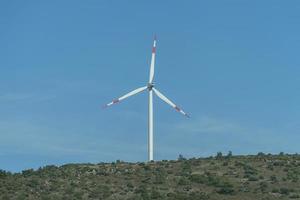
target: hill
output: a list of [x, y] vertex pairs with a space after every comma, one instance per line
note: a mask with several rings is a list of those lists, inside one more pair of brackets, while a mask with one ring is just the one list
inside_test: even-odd
[[296, 154], [294, 155], [267, 155], [260, 153], [255, 156], [233, 156], [230, 154], [223, 156], [219, 153], [216, 157], [185, 159], [181, 155], [177, 161], [164, 161], [145, 163], [127, 163], [119, 161], [112, 163], [86, 164], [69, 164], [61, 166], [48, 166], [35, 170], [25, 170], [20, 173], [13, 173], [0, 171], [0, 199], [6, 200], [14, 199], [18, 200], [29, 199], [53, 200], [66, 199], [117, 199], [136, 200], [140, 199], [179, 200], [222, 200], [229, 199], [233, 200], [237, 199], [249, 200], [259, 199], [263, 200], [290, 199], [300, 199], [300, 156]]

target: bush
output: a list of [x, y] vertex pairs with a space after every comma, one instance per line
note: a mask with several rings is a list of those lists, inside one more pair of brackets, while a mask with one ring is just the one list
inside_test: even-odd
[[151, 199], [161, 199], [162, 197], [160, 193], [158, 193], [160, 192], [154, 189], [153, 188], [150, 195]]
[[293, 195], [289, 196], [289, 198], [294, 199], [299, 199], [300, 197], [300, 195], [296, 194], [291, 194]]
[[228, 166], [230, 164], [226, 161], [224, 162], [223, 162], [222, 166]]
[[259, 179], [255, 176], [249, 176], [248, 180], [251, 181], [258, 181]]
[[234, 192], [233, 185], [232, 185], [228, 183], [224, 183], [221, 187], [220, 185], [220, 189], [217, 190], [217, 193], [226, 195], [230, 195], [234, 194]]
[[250, 166], [245, 164], [243, 167], [245, 175], [245, 177], [249, 177], [251, 175], [256, 175], [257, 174], [257, 170]]
[[181, 186], [190, 185], [190, 181], [186, 178], [185, 177], [181, 177], [178, 182], [178, 185]]
[[190, 180], [193, 182], [203, 184], [208, 181], [207, 180], [207, 179], [204, 175], [194, 174], [190, 176]]
[[209, 199], [209, 195], [203, 192], [191, 192], [189, 195], [189, 199], [196, 200], [207, 200]]
[[272, 164], [268, 164], [267, 166], [267, 170], [268, 169], [272, 171], [274, 170], [274, 168]]
[[274, 175], [273, 174], [270, 178], [271, 182], [273, 182], [274, 183], [278, 181], [276, 176]]
[[268, 186], [267, 182], [261, 182], [260, 185], [260, 189], [262, 193], [265, 193], [268, 187]]
[[280, 194], [287, 195], [289, 194], [290, 190], [287, 188], [280, 188], [280, 192], [279, 190]]
[[293, 170], [294, 171], [288, 171], [287, 175], [287, 179], [292, 181], [293, 182], [298, 182], [299, 178], [297, 172]]
[[279, 193], [279, 189], [275, 188], [273, 190], [272, 188], [272, 193]]
[[144, 165], [143, 167], [145, 171], [149, 171], [151, 169], [149, 165]]
[[225, 180], [223, 180], [219, 177], [211, 174], [209, 173], [204, 174], [206, 175], [193, 174], [195, 175], [190, 176], [190, 180], [197, 183], [204, 184], [208, 186], [213, 186], [219, 188], [217, 191], [218, 193], [223, 194], [233, 194], [234, 192], [233, 185]]
[[186, 161], [182, 164], [181, 176], [182, 175], [183, 176], [187, 176], [191, 174], [192, 170], [190, 162]]

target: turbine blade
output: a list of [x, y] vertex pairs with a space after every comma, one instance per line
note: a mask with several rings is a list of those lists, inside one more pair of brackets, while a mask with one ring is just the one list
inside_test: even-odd
[[143, 86], [145, 87], [141, 87], [130, 92], [124, 95], [117, 99], [115, 99], [111, 102], [105, 105], [104, 108], [106, 108], [107, 107], [115, 104], [118, 103], [123, 100], [130, 97], [131, 96], [135, 95], [147, 89], [147, 86]]
[[190, 116], [186, 113], [180, 108], [176, 105], [170, 100], [160, 92], [156, 89], [154, 87], [153, 89], [154, 91], [157, 96], [165, 102], [171, 106], [177, 111], [181, 113], [187, 117], [188, 117]]
[[150, 69], [149, 83], [152, 83], [154, 78], [155, 62], [156, 46], [156, 35], [154, 38], [154, 41], [152, 49], [152, 55]]

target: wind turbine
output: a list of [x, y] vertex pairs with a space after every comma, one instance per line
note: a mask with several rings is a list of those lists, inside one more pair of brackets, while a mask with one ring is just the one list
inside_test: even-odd
[[148, 160], [151, 161], [153, 160], [153, 92], [161, 99], [172, 107], [177, 111], [183, 114], [184, 116], [189, 117], [189, 115], [176, 105], [164, 95], [154, 87], [153, 78], [154, 80], [154, 72], [155, 66], [154, 68], [155, 63], [156, 47], [156, 37], [155, 35], [152, 50], [152, 56], [151, 60], [150, 69], [149, 81], [147, 85], [148, 86], [141, 87], [134, 90], [124, 95], [119, 98], [115, 99], [111, 102], [105, 105], [105, 107], [108, 107], [118, 103], [123, 100], [130, 97], [142, 92], [146, 90], [148, 90], [149, 94], [149, 103], [148, 110], [149, 108], [148, 117]]

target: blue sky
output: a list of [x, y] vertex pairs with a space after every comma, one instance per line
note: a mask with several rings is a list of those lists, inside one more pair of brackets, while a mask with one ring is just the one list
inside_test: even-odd
[[230, 149], [235, 154], [255, 154], [260, 151], [273, 153], [284, 152], [293, 153], [300, 152], [300, 121], [300, 59], [299, 55], [300, 47], [300, 1], [240, 1], [236, 0], [222, 1], [89, 1], [1, 1], [0, 8], [0, 168], [13, 171], [53, 164], [59, 165], [71, 162], [110, 162], [118, 159], [128, 161], [147, 161], [147, 93], [140, 94], [106, 110], [101, 109], [102, 105], [131, 90], [147, 84], [153, 35], [157, 34], [158, 39], [155, 83], [158, 89], [187, 111], [191, 115], [191, 119], [186, 119], [156, 97], [154, 101], [155, 126], [154, 130], [155, 160], [176, 159], [180, 153], [187, 157], [196, 157], [214, 155], [218, 150], [227, 153]]

